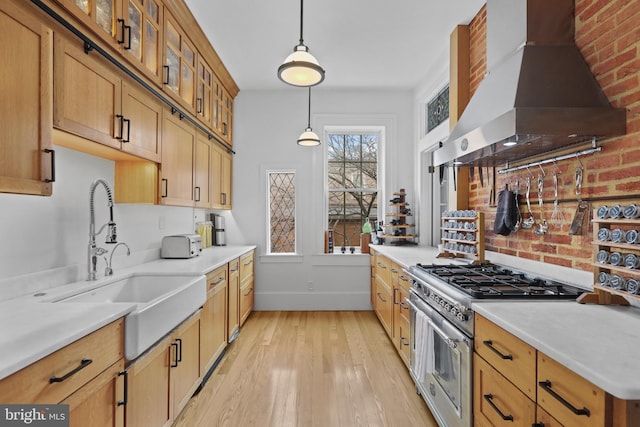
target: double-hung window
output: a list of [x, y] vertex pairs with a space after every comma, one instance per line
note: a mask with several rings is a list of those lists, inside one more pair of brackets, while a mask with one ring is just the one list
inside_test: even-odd
[[378, 183], [379, 153], [381, 136], [380, 131], [362, 131], [327, 131], [327, 194], [328, 221], [327, 228], [332, 230], [334, 248], [349, 247], [358, 247], [360, 243], [360, 234], [367, 217], [373, 227], [378, 219]]

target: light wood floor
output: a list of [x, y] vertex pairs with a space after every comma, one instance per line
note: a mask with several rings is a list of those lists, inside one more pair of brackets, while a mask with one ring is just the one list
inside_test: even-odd
[[219, 426], [242, 427], [253, 426], [266, 427], [299, 426], [318, 427], [393, 426], [412, 427], [417, 426], [438, 427], [423, 400], [416, 392], [411, 377], [373, 312], [253, 312], [242, 329], [239, 336], [228, 348], [226, 354], [200, 393], [194, 397], [175, 423], [173, 427], [204, 427]]

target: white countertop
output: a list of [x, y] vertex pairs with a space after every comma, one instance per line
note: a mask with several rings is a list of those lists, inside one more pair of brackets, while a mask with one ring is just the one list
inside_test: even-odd
[[385, 256], [405, 268], [407, 268], [418, 263], [425, 263], [448, 264], [457, 262], [469, 264], [470, 260], [450, 258], [436, 258], [439, 252], [437, 248], [411, 245], [402, 246], [380, 245], [369, 244], [370, 248]]
[[0, 304], [0, 323], [1, 327], [0, 338], [0, 380], [40, 359], [127, 314], [135, 308], [135, 304], [112, 303], [54, 304], [50, 303], [5, 301]]
[[473, 310], [529, 344], [609, 393], [623, 400], [640, 400], [640, 310], [634, 307], [606, 306], [587, 304], [579, 304], [574, 301], [562, 302], [518, 302], [484, 302], [472, 304]]
[[[100, 280], [94, 282], [85, 281], [67, 284], [56, 288], [42, 287], [47, 290], [39, 297], [28, 295], [0, 302], [0, 380], [38, 360], [77, 340], [134, 310], [136, 305], [127, 303], [87, 303], [59, 304], [47, 302], [54, 296], [67, 295], [77, 289], [99, 285]], [[252, 244], [248, 246], [236, 246], [214, 247], [203, 250], [200, 256], [189, 259], [160, 259], [117, 271], [113, 278], [129, 275], [133, 273], [176, 273], [202, 275], [230, 261], [255, 248]]]

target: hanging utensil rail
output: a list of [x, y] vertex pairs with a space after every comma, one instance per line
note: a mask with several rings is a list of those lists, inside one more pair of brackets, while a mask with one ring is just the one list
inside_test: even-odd
[[575, 158], [586, 155], [601, 151], [603, 147], [594, 147], [587, 149], [583, 150], [573, 153], [562, 155], [547, 159], [518, 166], [513, 167], [509, 167], [496, 171], [500, 174], [505, 174], [510, 172], [529, 168], [555, 162], [562, 160]]

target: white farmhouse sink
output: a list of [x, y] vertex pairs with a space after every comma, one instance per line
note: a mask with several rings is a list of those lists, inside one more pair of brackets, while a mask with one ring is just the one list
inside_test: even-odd
[[58, 300], [55, 302], [72, 303], [109, 303], [136, 303], [136, 308], [125, 317], [125, 357], [129, 360], [133, 360], [202, 306], [206, 299], [206, 280], [205, 276], [135, 273], [127, 277], [107, 283], [102, 286]]

